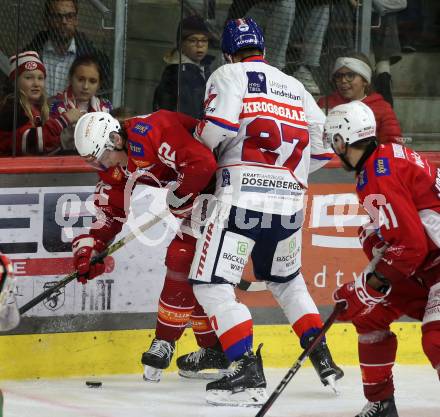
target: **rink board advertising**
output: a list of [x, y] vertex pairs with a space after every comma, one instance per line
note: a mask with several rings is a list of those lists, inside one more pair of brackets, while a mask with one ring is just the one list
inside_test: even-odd
[[[0, 189], [0, 248], [12, 258], [17, 279], [16, 298], [21, 306], [68, 274], [73, 270], [70, 241], [75, 236], [87, 232], [94, 218], [93, 193], [95, 188], [91, 186], [62, 187], [6, 188]], [[165, 273], [164, 260], [167, 246], [178, 228], [176, 220], [171, 215], [147, 232], [142, 242], [133, 241], [106, 260], [106, 273], [85, 285], [71, 283], [28, 312], [28, 316], [60, 316], [68, 314], [114, 312], [155, 312]], [[358, 205], [353, 186], [346, 184], [312, 184], [308, 192], [302, 243], [302, 270], [310, 291], [318, 305], [332, 305], [331, 294], [336, 286], [354, 278], [361, 272], [366, 263], [357, 238], [357, 228], [368, 219]], [[153, 213], [159, 213], [165, 204], [163, 191], [141, 186], [136, 188], [132, 198], [131, 213], [128, 223], [116, 240], [150, 218]], [[240, 298], [253, 307], [277, 305], [267, 291], [239, 293]], [[249, 262], [244, 271], [245, 279], [254, 280]]]

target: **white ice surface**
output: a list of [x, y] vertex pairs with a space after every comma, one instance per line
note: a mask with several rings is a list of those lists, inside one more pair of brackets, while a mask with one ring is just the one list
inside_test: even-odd
[[[255, 416], [257, 408], [216, 407], [206, 404], [204, 398], [205, 382], [180, 378], [176, 373], [166, 373], [158, 384], [144, 382], [140, 375], [71, 378], [61, 379], [17, 381], [0, 381], [5, 400], [4, 409], [4, 417], [248, 417]], [[344, 367], [347, 376], [338, 383], [342, 394], [336, 396], [326, 388], [321, 386], [312, 368], [301, 368], [266, 415], [270, 417], [353, 417], [361, 410], [365, 403], [362, 392], [359, 369], [355, 367]], [[440, 384], [432, 368], [425, 366], [395, 366], [396, 401], [400, 417], [440, 417]], [[284, 370], [266, 370], [269, 393], [277, 385], [284, 375]], [[88, 388], [85, 384], [86, 379], [103, 381], [102, 388]]]

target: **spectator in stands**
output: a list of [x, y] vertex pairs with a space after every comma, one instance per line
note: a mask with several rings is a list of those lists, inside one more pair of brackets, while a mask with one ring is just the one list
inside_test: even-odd
[[402, 136], [400, 125], [397, 119], [396, 115], [391, 106], [381, 95], [373, 91], [371, 81], [373, 72], [371, 64], [367, 56], [361, 53], [354, 52], [341, 57], [337, 58], [332, 71], [332, 81], [337, 89], [330, 95], [319, 99], [318, 104], [321, 108], [330, 109], [340, 104], [347, 103], [354, 100], [360, 100], [371, 108], [375, 116], [377, 126], [376, 135], [378, 139], [381, 143], [390, 142], [402, 142]]
[[417, 51], [416, 46], [420, 38], [420, 35], [423, 29], [423, 21], [422, 0], [408, 0], [408, 4], [406, 9], [398, 13], [398, 23], [399, 39], [402, 46], [402, 53], [412, 53]]
[[[267, 2], [271, 3], [270, 12], [266, 14], [265, 34], [266, 52], [265, 56], [270, 64], [282, 70], [286, 68], [286, 54], [289, 42], [290, 32], [295, 18], [296, 0], [234, 0], [229, 8], [227, 20], [234, 19], [249, 15], [250, 8], [264, 2], [265, 12], [268, 7]], [[320, 89], [314, 78], [312, 71], [319, 67], [322, 47], [329, 20], [329, 5], [327, 0], [306, 0], [308, 14], [305, 22], [302, 39], [303, 43], [301, 50], [300, 63], [293, 76], [299, 80], [311, 94], [320, 94]]]
[[402, 47], [402, 52], [410, 53], [411, 52], [438, 52], [440, 48], [440, 2], [437, 0], [408, 0], [406, 9], [398, 13], [398, 20], [399, 36]]
[[[153, 101], [153, 110], [165, 109], [175, 111], [177, 110], [195, 118], [200, 118], [203, 114], [203, 105], [206, 82], [211, 73], [210, 66], [215, 57], [207, 54], [211, 35], [203, 19], [195, 14], [182, 20], [178, 28], [176, 38], [176, 46], [164, 56], [164, 61], [168, 64], [163, 71], [160, 82], [155, 91]], [[178, 93], [179, 66], [181, 71], [180, 90]]]
[[54, 118], [49, 118], [49, 109], [46, 96], [45, 88], [46, 68], [35, 51], [26, 51], [10, 58], [9, 86], [9, 93], [13, 88], [16, 76], [18, 88], [16, 99], [13, 93], [8, 94], [0, 105], [0, 155], [12, 155], [14, 142], [14, 107], [18, 105], [15, 147], [16, 155], [35, 154], [46, 154], [54, 152], [60, 147], [60, 135], [63, 129], [75, 123], [82, 114], [78, 109], [72, 109]]
[[[384, 6], [379, 7], [378, 4], [393, 3], [396, 8], [402, 1], [386, 2], [375, 0], [373, 3], [373, 11], [371, 23], [371, 49], [375, 59], [375, 74], [372, 78], [372, 83], [379, 94], [393, 106], [392, 84], [391, 73], [391, 66], [396, 63], [402, 58], [396, 17], [398, 13], [387, 10], [384, 14]], [[328, 37], [331, 38], [331, 45], [330, 54], [334, 51], [338, 52], [330, 58], [330, 62], [336, 57], [349, 51], [355, 49], [356, 28], [355, 23], [360, 12], [359, 9], [362, 5], [360, 0], [345, 0], [336, 2], [332, 6], [331, 20], [329, 24], [329, 32]]]
[[46, 0], [44, 7], [44, 19], [47, 29], [37, 34], [25, 49], [37, 51], [41, 57], [47, 72], [47, 77], [46, 90], [49, 96], [53, 96], [67, 87], [69, 69], [76, 57], [87, 55], [94, 55], [98, 57], [105, 76], [102, 81], [106, 89], [109, 84], [110, 65], [108, 57], [102, 52], [97, 50], [84, 33], [78, 31], [78, 0]]
[[[371, 45], [375, 60], [375, 73], [373, 83], [377, 92], [381, 94], [385, 100], [393, 106], [392, 82], [391, 71], [391, 65], [400, 61], [402, 57], [401, 48], [398, 31], [397, 16], [397, 12], [391, 12], [381, 15], [379, 9], [373, 9], [374, 12], [372, 18]], [[374, 19], [374, 15], [378, 15], [378, 23], [375, 27]]]
[[[83, 113], [94, 112], [109, 112], [113, 109], [110, 101], [104, 98], [100, 98], [96, 96], [103, 78], [103, 72], [99, 62], [94, 56], [82, 56], [76, 58], [69, 71], [69, 87], [64, 91], [59, 93], [51, 99], [50, 114], [51, 117], [56, 117], [65, 113], [69, 110], [75, 108], [79, 110]], [[71, 153], [75, 153], [74, 136], [74, 124], [63, 130], [61, 134], [61, 146], [63, 150]]]

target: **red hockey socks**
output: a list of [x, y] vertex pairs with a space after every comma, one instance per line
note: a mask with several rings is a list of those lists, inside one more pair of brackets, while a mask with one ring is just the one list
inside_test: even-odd
[[203, 348], [213, 347], [218, 343], [218, 339], [215, 333], [210, 324], [209, 319], [203, 309], [201, 305], [196, 302], [196, 305], [190, 319], [192, 326], [193, 331], [198, 345]]
[[192, 288], [187, 279], [178, 281], [170, 278], [170, 271], [167, 271], [164, 286], [161, 293], [158, 308], [158, 312], [156, 328], [156, 338], [171, 342], [178, 340], [184, 331], [195, 305], [195, 298], [193, 294]]
[[440, 377], [440, 321], [435, 321], [426, 324], [422, 326], [422, 343], [423, 349], [426, 355], [430, 361], [432, 365], [438, 372]]
[[[394, 388], [392, 370], [395, 361], [397, 348], [397, 341], [396, 336], [392, 333], [387, 333], [384, 339], [371, 343], [361, 343], [360, 341], [358, 345], [359, 353], [360, 366], [362, 374], [364, 393], [366, 398], [372, 402], [383, 400], [392, 396], [394, 392]], [[365, 338], [365, 335], [360, 336]]]

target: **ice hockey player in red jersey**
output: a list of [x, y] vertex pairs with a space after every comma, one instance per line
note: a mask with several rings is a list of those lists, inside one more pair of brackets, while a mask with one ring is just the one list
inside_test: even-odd
[[[194, 199], [205, 189], [216, 169], [216, 162], [210, 150], [193, 138], [190, 132], [198, 121], [186, 115], [165, 110], [160, 110], [149, 115], [126, 119], [121, 127], [118, 121], [107, 113], [102, 112], [88, 113], [79, 120], [75, 130], [75, 144], [78, 151], [88, 162], [99, 168], [100, 181], [97, 185], [95, 202], [97, 218], [89, 234], [76, 237], [72, 243], [75, 266], [80, 275], [79, 280], [84, 283], [104, 272], [104, 264], [90, 265], [90, 259], [97, 252], [101, 252], [120, 231], [127, 216], [128, 207], [124, 207], [124, 192], [130, 196], [132, 187], [126, 190], [127, 180], [135, 175], [138, 182], [153, 186], [176, 184], [168, 189], [167, 200], [170, 210], [176, 217], [183, 218], [190, 216]], [[169, 366], [175, 347], [175, 341], [181, 336], [190, 319], [197, 340], [204, 353], [209, 354], [216, 364], [215, 368], [227, 368], [229, 365], [205, 314], [195, 299], [187, 279], [194, 251], [195, 239], [183, 220], [181, 237], [176, 236], [168, 247], [166, 258], [167, 270], [163, 289], [160, 296], [155, 338], [150, 347], [141, 357], [144, 368], [144, 379], [159, 382], [162, 370]]]
[[440, 168], [436, 168], [414, 151], [396, 143], [378, 144], [375, 135], [375, 118], [370, 108], [361, 102], [355, 101], [334, 107], [330, 112], [326, 121], [324, 139], [331, 146], [342, 162], [345, 168], [356, 172], [356, 189], [360, 202], [370, 217], [371, 222], [360, 229], [361, 244], [370, 262], [362, 273], [355, 281], [346, 283], [334, 292], [335, 302], [346, 302], [346, 308], [338, 319], [345, 321], [352, 321], [358, 333], [358, 350], [364, 390], [368, 403], [356, 417], [398, 417], [395, 401], [392, 369], [395, 361], [397, 346], [397, 337], [390, 329], [390, 324], [403, 315], [422, 321], [422, 345], [425, 353], [440, 378]]
[[[196, 128], [196, 137], [214, 151], [218, 159], [215, 209], [198, 241], [190, 276], [196, 296], [208, 315], [229, 360], [236, 362], [235, 372], [207, 385], [207, 402], [217, 405], [261, 406], [266, 398], [266, 386], [260, 349], [253, 353], [253, 323], [249, 309], [235, 299], [234, 286], [239, 283], [245, 263], [251, 258], [256, 279], [266, 282], [267, 287], [281, 306], [303, 347], [308, 346], [322, 326], [320, 314], [307, 289], [301, 270], [301, 230], [303, 214], [303, 199], [309, 173], [323, 166], [334, 154], [323, 149], [322, 136], [325, 117], [313, 98], [299, 81], [283, 73], [264, 60], [264, 35], [252, 18], [227, 21], [222, 38], [222, 50], [229, 63], [217, 69], [208, 80], [205, 97], [205, 115]], [[335, 380], [341, 378], [344, 372], [335, 365], [325, 340], [315, 350], [310, 357], [322, 383], [334, 387]]]

